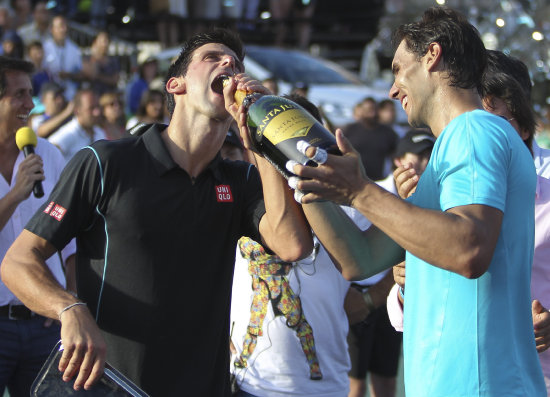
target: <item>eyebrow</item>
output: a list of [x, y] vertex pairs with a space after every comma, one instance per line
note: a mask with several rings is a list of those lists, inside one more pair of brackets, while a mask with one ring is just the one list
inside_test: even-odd
[[201, 56], [204, 57], [210, 55], [214, 55], [221, 56], [228, 55], [232, 56], [235, 62], [236, 67], [239, 69], [239, 72], [243, 72], [245, 68], [243, 62], [241, 62], [241, 61], [236, 54], [231, 54], [223, 51], [217, 50], [209, 50], [211, 51], [207, 51]]
[[399, 69], [399, 65], [398, 65], [394, 63], [393, 65], [392, 63], [392, 74], [395, 75], [398, 73]]

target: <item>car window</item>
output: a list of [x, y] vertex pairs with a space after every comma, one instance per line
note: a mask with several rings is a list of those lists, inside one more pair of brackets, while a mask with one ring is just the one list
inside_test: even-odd
[[251, 58], [256, 62], [271, 72], [274, 78], [292, 83], [297, 82], [305, 83], [309, 85], [318, 84], [360, 84], [359, 79], [338, 65], [318, 59], [305, 53], [297, 51], [274, 48], [263, 48], [251, 46], [246, 49], [247, 58]]

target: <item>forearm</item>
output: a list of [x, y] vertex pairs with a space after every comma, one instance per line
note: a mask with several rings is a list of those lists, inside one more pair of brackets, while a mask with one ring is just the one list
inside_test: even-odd
[[262, 181], [264, 199], [266, 208], [266, 212], [260, 224], [260, 232], [265, 244], [282, 259], [288, 261], [296, 261], [309, 255], [313, 248], [313, 242], [311, 230], [306, 220], [300, 205], [293, 199], [293, 191], [289, 188], [285, 179], [263, 158], [256, 156], [256, 162]]
[[0, 230], [4, 230], [3, 229], [17, 208], [17, 207], [21, 201], [15, 195], [13, 191], [9, 191], [5, 196], [0, 199]]
[[390, 270], [379, 282], [373, 285], [368, 289], [368, 293], [370, 294], [375, 307], [379, 307], [386, 303], [386, 300], [390, 291], [394, 284], [393, 275]]
[[453, 208], [445, 212], [417, 207], [395, 196], [372, 183], [367, 183], [353, 201], [353, 206], [357, 209], [399, 245], [412, 254], [435, 266], [472, 278], [479, 277], [488, 267], [497, 241], [500, 228], [501, 214], [498, 210], [482, 205], [469, 205]]
[[39, 137], [46, 138], [48, 137], [56, 130], [63, 125], [64, 121], [70, 117], [72, 113], [72, 109], [70, 107], [66, 107], [66, 108], [56, 115], [51, 117], [51, 118], [44, 122], [38, 127], [36, 131]]
[[374, 226], [362, 232], [338, 205], [328, 201], [308, 204], [302, 206], [307, 219], [315, 234], [332, 258], [340, 268], [343, 276], [349, 280], [361, 280], [376, 274], [398, 263], [404, 255], [404, 251], [390, 239]]
[[4, 258], [0, 268], [2, 280], [7, 287], [30, 309], [35, 312], [50, 318], [57, 319], [62, 309], [73, 303], [77, 302], [76, 298], [65, 290], [57, 281], [44, 261], [55, 252], [54, 248], [44, 240], [25, 229], [9, 249]]

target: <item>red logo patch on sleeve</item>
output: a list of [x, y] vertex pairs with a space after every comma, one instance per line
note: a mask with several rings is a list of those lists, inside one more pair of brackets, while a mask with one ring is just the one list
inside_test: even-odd
[[67, 211], [65, 208], [57, 204], [56, 203], [53, 209], [50, 214], [50, 216], [54, 217], [57, 221], [61, 221], [65, 215]]
[[220, 202], [233, 202], [233, 199], [230, 187], [229, 185], [217, 185], [216, 188], [216, 193], [217, 201]]
[[45, 208], [43, 212], [47, 214], [49, 214], [49, 212], [50, 212], [52, 208], [55, 203], [53, 201], [51, 202], [50, 202], [46, 208]]

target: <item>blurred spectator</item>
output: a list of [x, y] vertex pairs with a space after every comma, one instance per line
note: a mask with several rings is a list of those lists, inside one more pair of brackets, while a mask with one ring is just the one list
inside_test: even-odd
[[192, 31], [187, 33], [189, 34], [201, 32], [207, 29], [213, 23], [221, 18], [222, 14], [222, 0], [188, 0], [187, 4], [189, 15], [189, 20], [193, 22]]
[[101, 115], [99, 125], [104, 131], [107, 139], [112, 140], [118, 139], [128, 135], [126, 132], [126, 118], [124, 112], [124, 106], [120, 97], [120, 94], [116, 92], [105, 92], [99, 99], [99, 103], [101, 111]]
[[271, 91], [273, 95], [278, 95], [279, 93], [279, 87], [277, 79], [273, 77], [268, 77], [262, 81], [262, 84]]
[[13, 11], [12, 24], [12, 29], [17, 29], [22, 26], [26, 24], [31, 23], [33, 19], [32, 12], [32, 5], [30, 0], [11, 0], [10, 4]]
[[144, 123], [148, 124], [153, 123], [165, 123], [165, 96], [161, 91], [153, 89], [148, 89], [143, 94], [141, 98], [140, 104], [136, 112], [136, 114], [127, 121], [126, 127], [127, 131], [139, 123]]
[[52, 80], [51, 77], [44, 67], [43, 63], [44, 59], [44, 52], [42, 43], [39, 41], [32, 41], [27, 47], [27, 56], [30, 62], [32, 62], [34, 66], [34, 72], [31, 76], [31, 80], [33, 88], [33, 96], [39, 97], [42, 85], [47, 82]]
[[45, 68], [51, 75], [54, 80], [65, 88], [65, 95], [68, 100], [72, 99], [78, 87], [77, 80], [81, 77], [82, 63], [81, 49], [72, 41], [68, 37], [68, 28], [66, 16], [58, 15], [52, 19], [51, 33], [51, 37], [43, 41], [45, 56], [44, 64]]
[[223, 8], [222, 12], [225, 18], [227, 18], [235, 24], [235, 29], [240, 30], [254, 31], [256, 27], [256, 21], [258, 18], [258, 12], [260, 4], [260, 0], [234, 0], [230, 2], [224, 1], [223, 4]]
[[164, 0], [166, 1], [150, 0], [150, 6], [151, 12], [157, 22], [157, 31], [160, 43], [165, 48], [175, 46], [179, 44], [181, 33], [181, 26], [190, 24], [188, 20], [187, 0]]
[[294, 37], [297, 37], [297, 47], [303, 50], [307, 50], [309, 45], [311, 33], [311, 19], [314, 13], [316, 4], [316, 0], [270, 0], [269, 5], [272, 16], [275, 23], [275, 45], [281, 47], [285, 45], [285, 41], [289, 30], [289, 25], [291, 25], [294, 31]]
[[222, 146], [220, 150], [220, 156], [224, 159], [235, 161], [247, 161], [245, 158], [244, 147], [240, 140], [239, 134], [235, 131], [238, 131], [238, 127], [232, 125], [229, 130]]
[[99, 126], [100, 110], [97, 97], [94, 91], [87, 89], [77, 91], [74, 97], [74, 115], [72, 119], [48, 138], [48, 140], [59, 148], [67, 161], [72, 158], [75, 153], [85, 146], [89, 145], [97, 140], [106, 139], [105, 133]]
[[13, 58], [20, 59], [24, 59], [24, 47], [23, 42], [15, 30], [9, 30], [5, 31], [2, 37], [2, 55]]
[[110, 35], [105, 31], [99, 31], [95, 37], [91, 45], [90, 54], [82, 57], [82, 81], [88, 83], [90, 88], [94, 90], [98, 96], [106, 92], [116, 90], [119, 79], [120, 66], [117, 58], [109, 55]]
[[396, 122], [396, 115], [397, 117], [395, 101], [390, 99], [385, 99], [380, 101], [378, 105], [378, 115], [380, 123], [387, 126], [391, 128], [396, 132], [399, 137], [402, 137], [407, 133], [408, 127], [400, 125]]
[[44, 41], [45, 39], [50, 37], [50, 30], [51, 14], [47, 5], [47, 1], [40, 0], [35, 3], [33, 11], [33, 18], [32, 22], [22, 25], [17, 31], [26, 46], [35, 41]]
[[545, 104], [542, 108], [542, 112], [537, 124], [537, 132], [535, 138], [537, 143], [543, 148], [550, 149], [550, 104]]
[[295, 82], [293, 86], [291, 91], [291, 95], [298, 95], [303, 97], [306, 98], [308, 97], [309, 89], [309, 85], [303, 82]]
[[10, 12], [9, 8], [4, 6], [0, 6], [0, 35], [4, 34], [3, 33], [11, 28], [11, 19]]
[[90, 24], [96, 28], [105, 29], [107, 24], [106, 17], [106, 11], [112, 4], [112, 0], [94, 0], [91, 2], [90, 17]]
[[[347, 310], [347, 301], [350, 293], [349, 282], [343, 278], [323, 247], [316, 241], [314, 250], [308, 258], [290, 264], [266, 252], [262, 245], [247, 237], [239, 239], [236, 255], [231, 302], [231, 340], [232, 362], [230, 370], [235, 379], [234, 397], [303, 396], [343, 397], [347, 394], [349, 361], [346, 346], [346, 336], [348, 332], [348, 321], [352, 323], [363, 320], [368, 313], [368, 309], [355, 306], [353, 320]], [[226, 137], [221, 154], [223, 159], [229, 157], [223, 149], [229, 145], [235, 148], [233, 160], [242, 160], [246, 157], [237, 134], [230, 130]], [[320, 116], [315, 106], [303, 97], [292, 95], [287, 97], [300, 105], [321, 122]], [[368, 225], [369, 221], [352, 208], [342, 208], [363, 229]]]
[[138, 54], [138, 68], [137, 72], [127, 84], [125, 100], [127, 109], [126, 110], [128, 115], [135, 115], [139, 106], [143, 93], [148, 89], [150, 84], [158, 75], [158, 60], [148, 52], [144, 50]]
[[377, 103], [373, 98], [367, 97], [357, 104], [354, 108], [354, 117], [357, 121], [343, 127], [343, 133], [350, 141], [356, 150], [360, 153], [362, 162], [368, 177], [374, 180], [379, 180], [385, 177], [390, 171], [390, 163], [389, 159], [396, 147], [398, 139], [397, 134], [390, 128], [379, 123]]
[[52, 82], [47, 82], [42, 85], [40, 98], [44, 108], [44, 113], [33, 116], [31, 120], [31, 127], [40, 137], [47, 138], [65, 124], [72, 118], [73, 110], [73, 102], [67, 103], [63, 93], [63, 88], [56, 83]]

